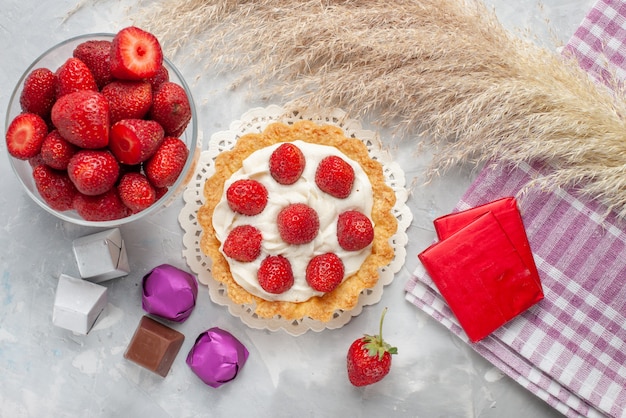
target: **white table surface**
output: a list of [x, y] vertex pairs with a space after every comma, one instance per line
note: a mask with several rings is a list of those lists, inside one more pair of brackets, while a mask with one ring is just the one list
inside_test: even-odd
[[[278, 332], [251, 329], [209, 299], [207, 288], [200, 288], [199, 301], [189, 321], [176, 326], [187, 338], [168, 376], [164, 379], [124, 359], [123, 354], [143, 313], [140, 302], [141, 276], [162, 262], [186, 269], [181, 253], [183, 232], [177, 221], [183, 198], [155, 216], [121, 228], [127, 247], [132, 271], [127, 277], [104, 283], [110, 289], [106, 314], [86, 337], [52, 325], [51, 318], [57, 279], [61, 273], [80, 277], [71, 248], [72, 240], [97, 231], [63, 222], [44, 211], [23, 192], [9, 165], [3, 140], [0, 174], [0, 417], [103, 417], [296, 416], [378, 416], [443, 417], [553, 417], [559, 414], [499, 371], [445, 329], [404, 299], [404, 286], [418, 262], [416, 255], [434, 240], [432, 219], [449, 212], [471, 181], [472, 169], [463, 167], [424, 187], [411, 186], [420, 180], [428, 159], [417, 159], [402, 145], [392, 151], [405, 172], [411, 194], [408, 204], [414, 214], [406, 264], [386, 289], [380, 304], [368, 307], [342, 329], [307, 333], [298, 337]], [[92, 32], [113, 32], [132, 23], [127, 0], [59, 0], [44, 2], [36, 0], [3, 0], [0, 18], [0, 104], [3, 116], [13, 88], [25, 68], [44, 50], [69, 37]], [[512, 31], [529, 29], [537, 41], [555, 50], [555, 40], [567, 42], [594, 0], [491, 1], [502, 23]], [[197, 334], [216, 325], [236, 335], [250, 351], [250, 358], [236, 380], [216, 390], [205, 385], [188, 368], [184, 360]], [[186, 63], [178, 66], [192, 87], [206, 144], [211, 134], [225, 129], [251, 107], [269, 104], [251, 98], [246, 90], [231, 90], [226, 82]], [[382, 306], [389, 306], [385, 327], [386, 339], [398, 347], [390, 375], [378, 384], [364, 388], [350, 386], [345, 373], [345, 354], [351, 342], [366, 332], [376, 332]]]

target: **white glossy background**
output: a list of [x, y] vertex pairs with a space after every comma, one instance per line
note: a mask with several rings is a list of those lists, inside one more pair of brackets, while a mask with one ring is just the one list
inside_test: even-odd
[[[181, 229], [176, 219], [183, 199], [149, 219], [122, 227], [132, 272], [128, 277], [104, 283], [109, 289], [109, 304], [102, 319], [87, 337], [52, 326], [51, 317], [57, 278], [62, 273], [78, 277], [78, 271], [71, 249], [72, 239], [97, 231], [59, 221], [30, 200], [9, 168], [4, 140], [0, 146], [0, 328], [0, 417], [95, 417], [288, 416], [362, 416], [453, 417], [553, 417], [559, 414], [503, 375], [448, 332], [404, 299], [403, 286], [418, 263], [416, 255], [434, 239], [432, 219], [448, 212], [472, 180], [472, 168], [461, 168], [426, 186], [419, 186], [428, 157], [413, 155], [412, 138], [401, 141], [380, 133], [405, 171], [408, 187], [413, 190], [409, 202], [415, 219], [409, 230], [410, 241], [406, 265], [387, 289], [380, 304], [369, 307], [342, 329], [293, 337], [281, 332], [274, 333], [250, 329], [223, 308], [210, 302], [206, 288], [201, 290], [197, 307], [187, 323], [173, 326], [187, 337], [169, 375], [164, 379], [125, 360], [122, 356], [143, 312], [140, 305], [140, 277], [162, 262], [186, 269], [181, 253]], [[132, 22], [127, 0], [56, 1], [3, 0], [0, 16], [0, 108], [3, 118], [14, 85], [30, 62], [49, 47], [67, 38], [89, 32], [114, 32]], [[553, 50], [569, 38], [594, 2], [590, 0], [490, 1], [506, 28], [530, 35]], [[250, 359], [236, 380], [216, 390], [204, 385], [183, 362], [197, 334], [215, 325], [232, 332], [250, 349]], [[190, 64], [176, 62], [193, 90], [206, 143], [211, 134], [224, 129], [250, 107], [269, 104], [256, 100], [246, 89], [230, 90], [228, 82]], [[345, 371], [345, 354], [350, 343], [365, 332], [375, 332], [382, 306], [389, 306], [385, 328], [386, 338], [400, 349], [388, 378], [373, 386], [357, 389], [348, 383]]]

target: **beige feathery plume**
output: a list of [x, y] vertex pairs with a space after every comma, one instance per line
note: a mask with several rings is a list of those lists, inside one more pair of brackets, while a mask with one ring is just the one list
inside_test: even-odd
[[363, 0], [359, 1], [287, 0], [229, 1], [163, 0], [158, 7], [139, 14], [139, 24], [157, 34], [170, 54], [188, 46], [217, 68], [237, 71], [274, 95], [288, 99], [301, 98], [317, 106], [339, 106], [354, 114], [369, 114], [378, 122], [400, 127], [405, 134], [420, 134], [431, 139], [439, 150], [433, 162], [433, 171], [443, 170], [460, 162], [478, 163], [494, 160], [515, 164], [522, 161], [548, 163], [554, 170], [539, 180], [544, 187], [578, 186], [582, 191], [626, 217], [626, 107], [621, 92], [613, 92], [594, 83], [574, 62], [511, 34], [502, 27], [493, 13], [478, 0]]

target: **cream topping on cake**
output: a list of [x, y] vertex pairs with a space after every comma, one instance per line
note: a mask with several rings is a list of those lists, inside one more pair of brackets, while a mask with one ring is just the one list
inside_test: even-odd
[[[372, 188], [368, 177], [359, 164], [334, 147], [310, 143], [298, 140], [293, 142], [303, 153], [306, 159], [305, 169], [299, 180], [291, 185], [281, 185], [273, 179], [269, 171], [269, 159], [272, 153], [280, 144], [275, 144], [254, 152], [243, 161], [242, 168], [235, 172], [224, 184], [224, 192], [220, 201], [216, 206], [212, 219], [217, 238], [222, 244], [235, 227], [246, 224], [254, 226], [260, 230], [263, 236], [261, 255], [253, 262], [239, 262], [227, 257], [233, 279], [249, 293], [270, 301], [302, 302], [324, 293], [313, 290], [307, 283], [305, 277], [306, 267], [311, 258], [317, 255], [332, 252], [338, 255], [344, 263], [345, 271], [344, 279], [357, 272], [364, 261], [371, 251], [371, 245], [359, 251], [345, 251], [338, 245], [336, 223], [339, 215], [347, 210], [357, 210], [365, 214], [370, 218], [373, 203]], [[281, 240], [276, 223], [277, 214], [286, 206], [294, 203], [305, 203], [318, 213], [320, 225], [319, 232], [312, 242], [300, 245], [290, 245]], [[315, 183], [315, 172], [320, 161], [330, 155], [340, 156], [354, 168], [355, 178], [351, 193], [346, 199], [339, 199], [322, 192]], [[268, 204], [260, 214], [252, 216], [241, 215], [231, 210], [226, 199], [225, 192], [232, 183], [240, 179], [252, 179], [261, 182], [268, 190]], [[257, 272], [261, 263], [268, 255], [282, 255], [290, 260], [294, 276], [294, 285], [286, 292], [279, 294], [271, 294], [263, 290], [258, 283]]]

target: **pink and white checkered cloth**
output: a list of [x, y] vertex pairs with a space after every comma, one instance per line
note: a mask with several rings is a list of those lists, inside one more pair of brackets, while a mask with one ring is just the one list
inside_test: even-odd
[[[580, 198], [564, 189], [550, 192], [532, 189], [518, 196], [518, 203], [544, 289], [546, 298], [480, 342], [472, 345], [475, 350], [515, 380], [559, 411], [569, 417], [626, 417], [626, 224], [597, 204]], [[626, 1], [598, 0], [564, 50], [576, 56], [582, 67], [599, 80], [608, 80], [610, 73], [626, 81]], [[529, 180], [539, 174], [533, 166], [525, 165], [515, 169], [493, 166], [485, 167], [454, 209], [463, 210], [507, 196], [516, 196]], [[406, 285], [406, 298], [445, 326], [469, 344], [466, 336], [425, 270], [419, 267]]]

